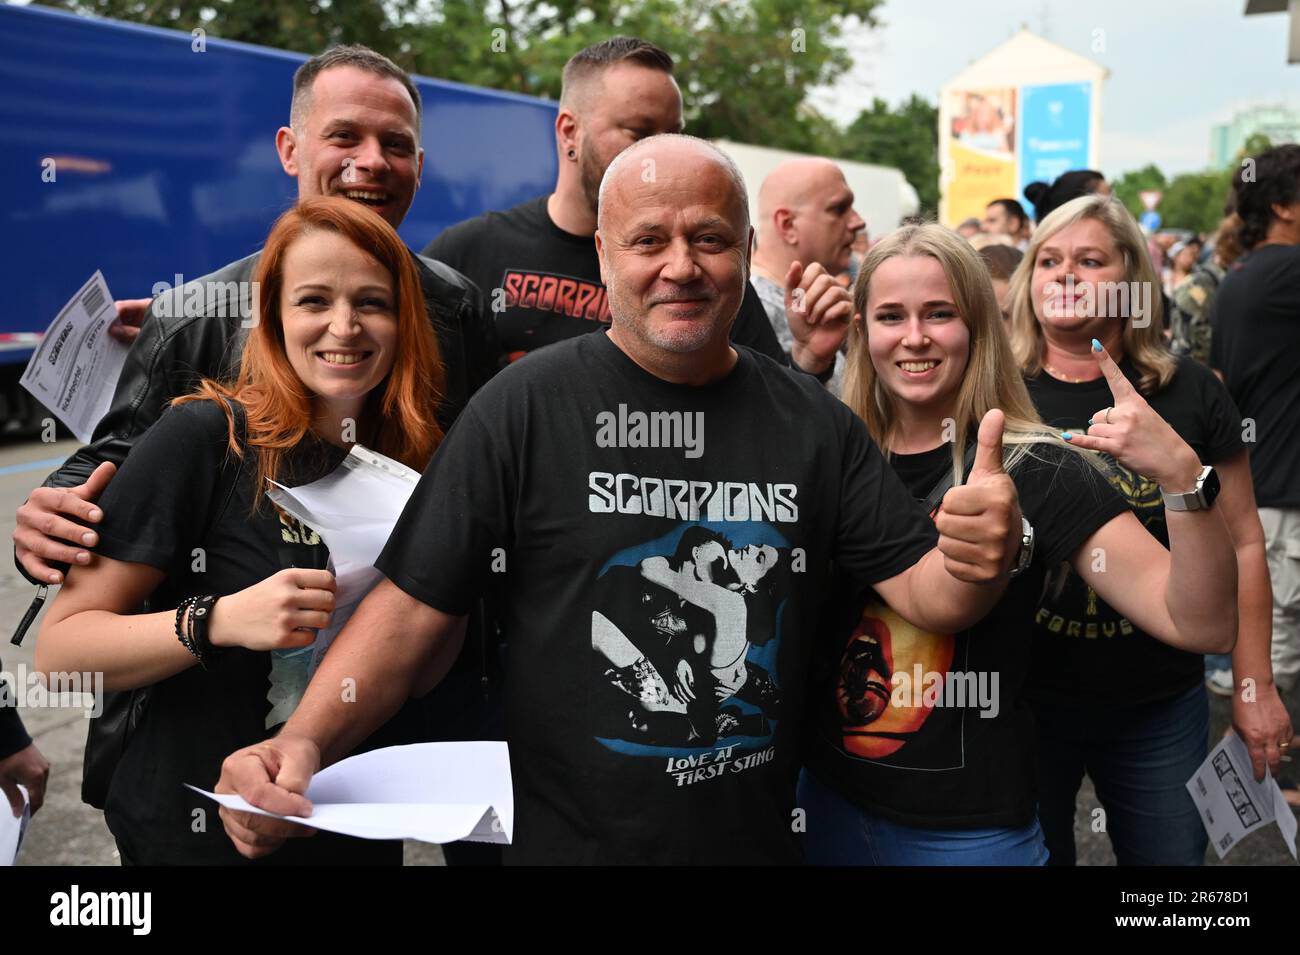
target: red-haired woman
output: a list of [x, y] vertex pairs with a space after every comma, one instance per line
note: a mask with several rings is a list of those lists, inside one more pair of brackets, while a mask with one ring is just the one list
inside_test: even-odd
[[[90, 564], [72, 568], [41, 629], [36, 655], [41, 673], [102, 671], [105, 690], [149, 687], [147, 703], [114, 775], [104, 813], [125, 864], [244, 863], [221, 832], [215, 804], [183, 787], [187, 783], [211, 790], [225, 754], [266, 737], [273, 651], [307, 645], [330, 620], [335, 590], [318, 534], [276, 510], [263, 495], [269, 478], [291, 486], [310, 482], [334, 469], [355, 441], [421, 470], [442, 437], [435, 415], [443, 384], [443, 368], [412, 258], [391, 226], [360, 204], [336, 197], [304, 200], [274, 223], [257, 269], [259, 320], [248, 335], [237, 380], [226, 385], [205, 379], [195, 393], [177, 400], [141, 440], [103, 496], [99, 546]], [[276, 864], [401, 863], [401, 845], [322, 834], [296, 842]], [[370, 745], [404, 739], [392, 722]], [[156, 612], [136, 613], [146, 599]]]

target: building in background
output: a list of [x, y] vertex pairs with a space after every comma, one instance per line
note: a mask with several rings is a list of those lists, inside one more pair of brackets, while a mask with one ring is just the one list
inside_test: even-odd
[[1287, 13], [1288, 17], [1287, 36], [1287, 61], [1291, 64], [1300, 64], [1300, 0], [1246, 0], [1244, 15], [1249, 16], [1267, 14]]
[[1272, 145], [1300, 142], [1300, 109], [1280, 104], [1254, 106], [1236, 111], [1229, 122], [1215, 125], [1211, 127], [1210, 147], [1211, 165], [1218, 170], [1236, 162], [1237, 154], [1251, 135], [1258, 133], [1267, 137]]
[[1013, 197], [1025, 202], [1023, 187], [1036, 180], [1049, 181], [1071, 168], [1098, 168], [1102, 82], [1109, 72], [1089, 59], [1023, 30], [960, 72], [941, 88], [939, 109], [940, 221], [952, 227], [968, 217], [982, 217], [986, 205], [994, 199]]

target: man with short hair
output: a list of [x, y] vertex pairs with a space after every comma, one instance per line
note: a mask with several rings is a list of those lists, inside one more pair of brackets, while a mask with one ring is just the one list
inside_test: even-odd
[[983, 232], [1009, 236], [1018, 249], [1023, 252], [1027, 247], [1030, 229], [1029, 218], [1020, 202], [1011, 198], [1002, 198], [991, 201], [986, 208], [982, 225]]
[[[110, 408], [98, 424], [91, 443], [75, 452], [18, 510], [14, 539], [18, 567], [33, 583], [62, 583], [54, 563], [87, 563], [96, 540], [83, 524], [95, 522], [93, 504], [137, 439], [158, 418], [171, 399], [191, 391], [202, 377], [229, 379], [235, 375], [252, 311], [250, 288], [260, 251], [156, 298], [150, 306], [124, 364]], [[373, 209], [396, 228], [402, 222], [419, 186], [424, 154], [420, 142], [420, 96], [407, 75], [387, 58], [363, 46], [337, 46], [303, 63], [295, 73], [290, 126], [278, 129], [275, 145], [284, 172], [297, 180], [299, 197], [346, 196]], [[446, 394], [439, 410], [439, 424], [448, 428], [472, 392], [491, 375], [494, 344], [483, 321], [479, 290], [452, 268], [412, 253], [424, 288], [429, 318], [437, 333], [447, 376]]]
[[[985, 615], [1003, 591], [1022, 528], [1014, 486], [1001, 469], [1001, 412], [984, 420], [973, 480], [948, 492], [938, 532], [883, 460], [860, 419], [808, 377], [728, 340], [747, 285], [752, 237], [743, 182], [733, 163], [711, 144], [681, 135], [660, 135], [630, 146], [610, 164], [600, 185], [597, 248], [612, 315], [610, 329], [553, 345], [504, 370], [475, 396], [427, 469], [376, 565], [385, 575], [328, 651], [296, 713], [276, 737], [228, 756], [217, 788], [272, 812], [306, 817], [312, 807], [301, 794], [321, 764], [335, 761], [455, 655], [462, 617], [485, 587], [497, 594], [510, 636], [505, 705], [515, 796], [515, 827], [506, 860], [527, 863], [750, 863], [798, 861], [791, 819], [807, 668], [834, 560], [853, 586], [871, 584], [899, 614], [928, 630], [954, 633]], [[305, 830], [284, 821], [222, 807], [225, 829], [243, 855], [261, 856]], [[356, 702], [341, 703], [336, 683], [345, 674], [357, 682]]]
[[[766, 176], [759, 190], [757, 237], [751, 280], [784, 351], [800, 353], [805, 347], [792, 333], [811, 315], [817, 325], [822, 319], [847, 322], [852, 312], [851, 294], [835, 279], [850, 267], [855, 240], [866, 224], [854, 208], [854, 194], [839, 167], [832, 161], [818, 157], [803, 157], [782, 162]], [[836, 369], [828, 386], [838, 395], [843, 357], [834, 353]]]
[[[601, 280], [594, 241], [598, 186], [609, 163], [630, 144], [651, 135], [682, 130], [682, 98], [673, 74], [673, 57], [655, 45], [635, 37], [615, 36], [577, 52], [564, 67], [562, 91], [555, 126], [558, 171], [554, 191], [505, 210], [489, 212], [448, 228], [425, 248], [423, 253], [464, 272], [482, 289], [499, 338], [503, 365], [543, 346], [605, 327], [611, 321], [607, 292]], [[782, 351], [755, 295], [750, 294], [733, 329], [733, 339], [779, 360]], [[826, 365], [809, 357], [802, 366], [811, 373], [826, 372]]]

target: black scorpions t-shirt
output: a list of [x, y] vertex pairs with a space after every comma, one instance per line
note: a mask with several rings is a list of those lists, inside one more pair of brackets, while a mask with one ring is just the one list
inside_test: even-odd
[[[502, 211], [491, 211], [448, 228], [427, 246], [422, 255], [439, 260], [470, 277], [482, 291], [486, 308], [495, 318], [498, 339], [505, 353], [501, 359], [512, 361], [533, 350], [581, 334], [607, 327], [610, 321], [608, 298], [600, 274], [594, 237], [571, 234], [555, 224], [548, 214], [546, 195]], [[787, 360], [756, 293], [747, 283], [743, 303], [731, 333], [733, 343], [745, 345], [782, 363]]]
[[399, 588], [444, 613], [463, 614], [485, 587], [493, 588], [509, 634], [504, 712], [516, 798], [515, 832], [506, 861], [529, 863], [778, 863], [798, 860], [793, 818], [799, 724], [809, 655], [833, 560], [861, 585], [901, 574], [935, 545], [935, 528], [885, 463], [859, 420], [812, 379], [742, 347], [735, 367], [721, 379], [701, 388], [670, 384], [641, 369], [602, 332], [541, 349], [505, 370], [475, 396], [435, 455], [376, 564]]
[[[806, 730], [806, 762], [811, 772], [862, 808], [900, 823], [925, 828], [971, 828], [1025, 826], [1034, 816], [1033, 722], [1024, 694], [1030, 658], [1032, 616], [1048, 570], [1068, 559], [1096, 530], [1126, 510], [1126, 503], [1108, 486], [1105, 476], [1074, 451], [1040, 442], [1011, 469], [1022, 512], [1035, 530], [1035, 551], [1029, 569], [1012, 581], [994, 609], [974, 626], [957, 634], [933, 633], [915, 627], [881, 602], [874, 592], [844, 591], [824, 626], [814, 660], [811, 713]], [[953, 464], [950, 444], [927, 452], [891, 456], [890, 462], [915, 499], [924, 500]]]
[[[146, 565], [168, 572], [166, 582], [150, 597], [154, 610], [176, 607], [183, 595], [230, 595], [258, 583], [287, 567], [325, 568], [329, 552], [317, 533], [267, 503], [252, 515], [256, 465], [254, 456], [246, 452], [242, 463], [228, 451], [226, 414], [214, 401], [194, 401], [168, 409], [141, 438], [102, 496], [99, 556]], [[195, 665], [151, 686], [143, 714], [114, 773], [105, 808], [106, 821], [126, 854], [136, 864], [246, 864], [224, 833], [214, 802], [184, 787], [186, 783], [211, 791], [219, 778], [221, 763], [231, 752], [270, 737], [272, 653], [230, 647], [211, 671]], [[293, 839], [263, 861], [271, 865], [401, 863], [401, 844], [348, 838], [321, 832], [309, 839]], [[347, 452], [310, 437], [290, 458], [280, 482], [289, 486], [308, 483], [334, 470]], [[406, 707], [362, 748], [416, 741], [422, 725], [414, 706]]]
[[[1028, 692], [1032, 700], [1051, 705], [1136, 704], [1171, 699], [1203, 680], [1202, 656], [1168, 646], [1145, 633], [1100, 599], [1073, 571], [1063, 571], [1052, 580], [1034, 616], [1036, 638]], [[1224, 387], [1209, 369], [1192, 359], [1178, 358], [1177, 372], [1165, 388], [1144, 398], [1195, 452], [1203, 464], [1215, 464], [1233, 456], [1242, 450], [1241, 417]], [[1091, 416], [1114, 403], [1105, 379], [1068, 384], [1043, 372], [1025, 382], [1040, 416], [1055, 428], [1082, 431]], [[1113, 470], [1111, 481], [1150, 533], [1167, 548], [1169, 542], [1161, 492], [1155, 483], [1107, 458]], [[1127, 358], [1119, 366], [1135, 387], [1140, 376]]]

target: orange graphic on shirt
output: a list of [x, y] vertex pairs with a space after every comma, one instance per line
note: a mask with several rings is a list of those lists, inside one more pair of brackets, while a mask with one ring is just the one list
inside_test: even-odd
[[851, 754], [869, 758], [882, 758], [899, 750], [919, 731], [933, 709], [911, 692], [894, 694], [893, 673], [912, 674], [918, 663], [924, 673], [947, 674], [953, 661], [955, 642], [952, 635], [932, 633], [918, 629], [882, 603], [870, 603], [864, 608], [859, 624], [847, 642], [841, 661], [836, 689], [836, 704], [841, 721], [843, 746]]

